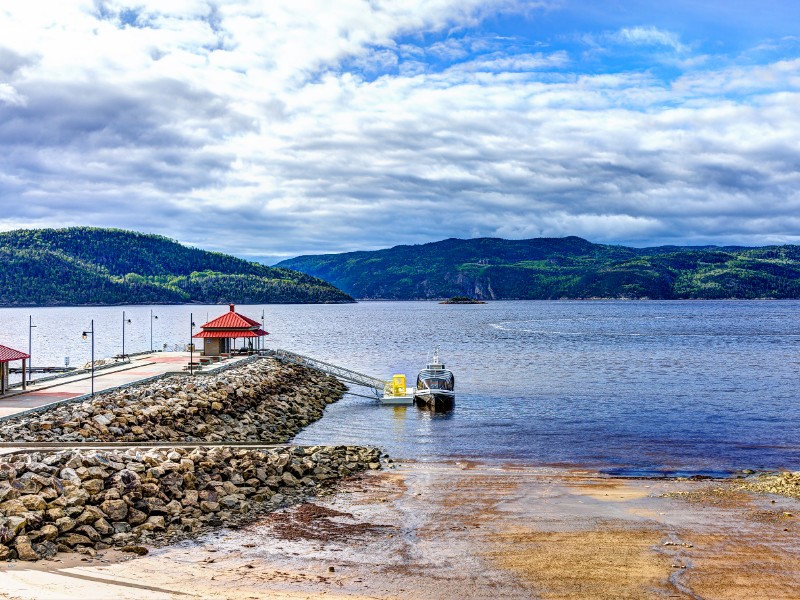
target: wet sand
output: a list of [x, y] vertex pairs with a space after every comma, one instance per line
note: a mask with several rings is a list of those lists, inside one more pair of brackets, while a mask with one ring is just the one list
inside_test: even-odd
[[445, 463], [408, 463], [380, 472], [370, 472], [344, 483], [335, 494], [267, 516], [239, 530], [223, 530], [195, 541], [156, 550], [141, 558], [108, 550], [92, 560], [80, 555], [59, 555], [58, 561], [0, 564], [0, 599], [108, 598], [133, 599], [225, 598], [284, 599], [315, 598], [485, 598], [608, 599], [612, 598], [797, 599], [800, 593], [800, 500], [742, 492], [730, 481], [664, 481], [609, 479], [593, 473], [465, 462]]

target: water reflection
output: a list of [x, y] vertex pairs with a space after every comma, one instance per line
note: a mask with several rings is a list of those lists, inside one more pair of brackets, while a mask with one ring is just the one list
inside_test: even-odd
[[443, 420], [451, 418], [455, 409], [455, 404], [445, 407], [439, 407], [432, 404], [417, 403], [417, 409], [423, 413], [427, 413], [432, 420], [436, 419]]

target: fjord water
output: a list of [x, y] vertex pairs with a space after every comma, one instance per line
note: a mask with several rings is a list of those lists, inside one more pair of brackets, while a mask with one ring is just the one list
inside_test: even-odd
[[[800, 469], [800, 301], [524, 301], [476, 305], [440, 305], [434, 302], [364, 302], [354, 305], [291, 305], [239, 306], [236, 310], [258, 319], [265, 310], [270, 347], [284, 348], [384, 378], [394, 373], [407, 373], [410, 384], [436, 344], [456, 377], [457, 402], [454, 411], [436, 415], [413, 407], [389, 407], [352, 395], [327, 409], [325, 417], [302, 432], [295, 441], [308, 444], [375, 444], [394, 457], [427, 460], [458, 458], [597, 468], [622, 474], [692, 473], [721, 474], [742, 469]], [[89, 360], [89, 346], [79, 335], [95, 319], [97, 357], [120, 353], [122, 309], [131, 320], [126, 329], [126, 352], [149, 349], [151, 308], [160, 319], [154, 321], [154, 347], [182, 345], [188, 341], [190, 310], [198, 324], [228, 309], [217, 306], [0, 309], [0, 343], [26, 350], [29, 314], [34, 315], [34, 364], [61, 364], [68, 354], [74, 366]]]

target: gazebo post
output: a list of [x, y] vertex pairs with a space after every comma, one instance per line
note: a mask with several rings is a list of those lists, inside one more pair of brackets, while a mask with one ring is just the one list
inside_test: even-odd
[[9, 391], [10, 387], [8, 384], [9, 372], [10, 372], [9, 365], [10, 361], [16, 361], [21, 360], [22, 364], [22, 390], [27, 389], [26, 366], [29, 366], [30, 354], [28, 354], [0, 344], [0, 395], [4, 395]]

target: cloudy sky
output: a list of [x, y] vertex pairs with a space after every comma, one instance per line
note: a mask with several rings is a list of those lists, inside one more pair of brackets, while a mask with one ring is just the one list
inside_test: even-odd
[[119, 227], [166, 235], [182, 242], [269, 262], [301, 254], [371, 249], [457, 237], [495, 236], [513, 238], [577, 235], [595, 241], [635, 245], [800, 243], [800, 3], [795, 0], [252, 0], [11, 0], [0, 3], [0, 230], [75, 225]]

